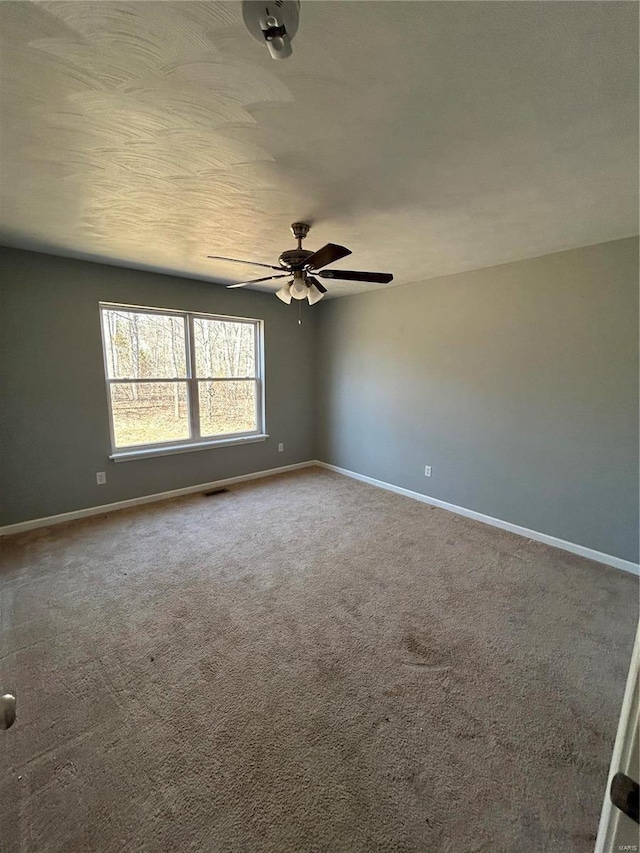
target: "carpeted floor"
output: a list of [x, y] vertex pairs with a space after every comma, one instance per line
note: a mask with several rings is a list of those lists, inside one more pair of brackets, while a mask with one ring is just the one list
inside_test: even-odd
[[0, 849], [11, 853], [169, 851], [304, 853], [315, 851], [419, 851], [423, 853], [565, 853], [592, 851], [637, 619], [637, 578], [323, 470], [311, 469], [240, 485], [217, 497], [193, 496], [7, 538], [0, 545], [1, 642], [0, 683], [18, 689], [18, 722], [0, 737]]

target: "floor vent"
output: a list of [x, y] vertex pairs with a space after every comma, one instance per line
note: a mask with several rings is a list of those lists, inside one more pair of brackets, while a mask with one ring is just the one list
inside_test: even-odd
[[229, 491], [227, 488], [220, 488], [214, 490], [208, 491], [203, 493], [203, 496], [207, 497], [221, 494], [226, 493]]

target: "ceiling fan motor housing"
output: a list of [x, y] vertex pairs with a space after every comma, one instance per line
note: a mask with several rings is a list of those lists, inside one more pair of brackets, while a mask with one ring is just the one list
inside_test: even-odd
[[305, 250], [301, 248], [284, 251], [279, 257], [279, 262], [282, 267], [289, 270], [301, 269], [303, 267], [306, 260], [313, 255], [313, 251]]

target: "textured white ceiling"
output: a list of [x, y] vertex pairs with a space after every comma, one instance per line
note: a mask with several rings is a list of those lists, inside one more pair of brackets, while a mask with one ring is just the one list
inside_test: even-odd
[[[314, 223], [305, 247], [314, 250], [330, 240], [351, 247], [353, 255], [335, 267], [392, 271], [396, 285], [636, 234], [638, 228], [638, 5], [632, 2], [303, 2], [293, 58], [276, 63], [245, 31], [239, 2], [0, 2], [1, 50], [0, 243], [226, 282], [261, 276], [260, 270], [206, 260], [208, 253], [272, 262], [294, 242], [287, 228], [294, 219]], [[333, 296], [376, 287], [327, 281]]]

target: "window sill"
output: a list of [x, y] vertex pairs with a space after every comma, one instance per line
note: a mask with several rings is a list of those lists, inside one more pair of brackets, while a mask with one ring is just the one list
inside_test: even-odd
[[237, 436], [187, 444], [165, 445], [161, 447], [148, 447], [137, 449], [118, 451], [114, 451], [108, 458], [115, 462], [119, 462], [184, 453], [201, 450], [211, 449], [216, 447], [238, 445], [265, 441], [270, 437], [266, 434]]

